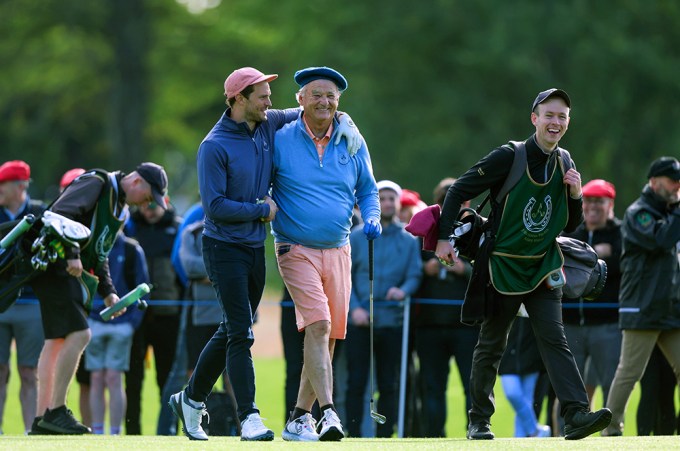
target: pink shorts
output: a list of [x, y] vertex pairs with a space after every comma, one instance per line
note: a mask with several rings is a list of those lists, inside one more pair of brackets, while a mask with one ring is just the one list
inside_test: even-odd
[[321, 249], [311, 249], [298, 244], [276, 243], [276, 250], [278, 266], [284, 282], [294, 301], [297, 327], [300, 332], [307, 326], [319, 321], [329, 321], [331, 325], [330, 339], [345, 339], [351, 287], [351, 257], [349, 244], [341, 248]]

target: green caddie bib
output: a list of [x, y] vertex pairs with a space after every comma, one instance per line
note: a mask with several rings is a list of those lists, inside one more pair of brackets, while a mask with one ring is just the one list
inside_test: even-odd
[[513, 295], [531, 292], [542, 282], [548, 274], [560, 268], [563, 264], [563, 258], [555, 239], [565, 227], [568, 219], [567, 195], [568, 191], [564, 184], [557, 163], [545, 185], [535, 182], [531, 177], [527, 169], [520, 180], [507, 196], [496, 238], [494, 249], [489, 260], [489, 267], [492, 285], [500, 293]]
[[122, 226], [127, 214], [127, 208], [118, 208], [117, 201], [119, 190], [118, 183], [114, 175], [103, 171], [95, 170], [94, 176], [102, 178], [105, 183], [96, 206], [90, 227], [91, 233], [90, 239], [81, 248], [80, 258], [86, 270], [93, 269], [96, 273], [106, 260], [113, 246], [117, 234]]

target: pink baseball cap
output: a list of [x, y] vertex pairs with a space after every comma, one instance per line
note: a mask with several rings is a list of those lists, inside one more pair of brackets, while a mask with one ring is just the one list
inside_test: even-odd
[[228, 99], [234, 97], [247, 87], [264, 81], [269, 82], [274, 80], [279, 76], [275, 74], [266, 75], [254, 68], [250, 67], [243, 67], [232, 72], [227, 78], [224, 83], [225, 95]]

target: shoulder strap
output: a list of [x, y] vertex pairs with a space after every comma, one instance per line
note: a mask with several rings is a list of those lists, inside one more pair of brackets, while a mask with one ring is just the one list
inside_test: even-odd
[[503, 185], [495, 198], [496, 203], [500, 204], [513, 187], [518, 183], [526, 169], [527, 159], [525, 142], [519, 141], [510, 141], [509, 143], [514, 151], [514, 156], [512, 165], [509, 173]]
[[570, 154], [566, 149], [560, 148], [558, 147], [559, 156], [561, 157], [562, 163], [562, 174], [566, 173], [569, 169], [573, 167], [571, 158]]
[[[525, 143], [521, 141], [511, 141], [502, 147], [510, 147], [513, 151], [513, 161], [509, 173], [495, 199], [495, 205], [499, 205], [512, 188], [519, 182], [526, 168], [527, 160]], [[476, 210], [479, 214], [491, 197], [489, 193], [477, 208]]]
[[[108, 176], [108, 172], [102, 169], [91, 169], [75, 178], [77, 179], [87, 177], [96, 176], [100, 177], [104, 182], [106, 189], [106, 185], [111, 183]], [[45, 207], [48, 211], [67, 190], [64, 190], [53, 200]]]

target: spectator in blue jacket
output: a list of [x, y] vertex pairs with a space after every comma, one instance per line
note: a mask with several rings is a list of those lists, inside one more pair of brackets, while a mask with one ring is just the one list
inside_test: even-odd
[[[404, 229], [404, 224], [399, 221], [401, 188], [395, 182], [384, 180], [377, 183], [380, 201], [382, 234], [375, 242], [374, 269], [374, 350], [379, 397], [379, 410], [387, 419], [386, 423], [377, 425], [377, 437], [392, 437], [398, 414], [399, 381], [404, 308], [403, 301], [418, 289], [422, 276], [422, 268], [419, 241]], [[349, 353], [347, 398], [346, 403], [349, 434], [359, 438], [365, 409], [364, 398], [369, 375], [370, 349], [369, 324], [369, 267], [367, 243], [361, 226], [356, 226], [349, 237], [352, 253], [352, 289], [350, 299], [350, 311], [346, 347]]]
[[[106, 407], [105, 392], [109, 392], [109, 422], [111, 435], [120, 435], [126, 404], [126, 396], [123, 386], [123, 373], [129, 369], [132, 341], [134, 332], [141, 324], [144, 314], [135, 304], [127, 308], [124, 314], [108, 321], [102, 320], [100, 313], [105, 307], [101, 299], [94, 299], [98, 306], [91, 311], [88, 320], [92, 334], [91, 340], [86, 349], [86, 369], [91, 372], [90, 381], [90, 405], [92, 416], [92, 429], [94, 434], [103, 434]], [[136, 241], [119, 232], [109, 256], [109, 268], [114, 286], [121, 296], [130, 291], [140, 284], [150, 282], [143, 250]]]

